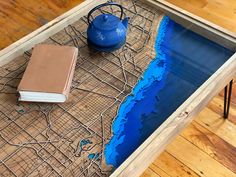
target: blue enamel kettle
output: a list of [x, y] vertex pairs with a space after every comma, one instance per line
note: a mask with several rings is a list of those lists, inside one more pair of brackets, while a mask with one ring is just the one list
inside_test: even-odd
[[[89, 46], [99, 51], [106, 52], [111, 52], [116, 50], [120, 48], [125, 44], [126, 40], [127, 31], [129, 18], [127, 17], [122, 20], [124, 13], [123, 7], [119, 4], [113, 3], [114, 2], [110, 2], [108, 3], [102, 4], [92, 9], [89, 13], [87, 18], [89, 26], [88, 25], [87, 34], [87, 41]], [[120, 18], [112, 14], [102, 14], [98, 16], [92, 21], [90, 19], [91, 16], [94, 11], [98, 10], [102, 7], [107, 6], [112, 6], [110, 5], [119, 7], [121, 9], [121, 13]]]

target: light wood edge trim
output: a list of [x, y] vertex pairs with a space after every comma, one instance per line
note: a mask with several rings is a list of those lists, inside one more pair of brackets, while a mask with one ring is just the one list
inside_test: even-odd
[[41, 42], [45, 40], [50, 36], [51, 36], [77, 20], [88, 13], [88, 11], [99, 4], [106, 2], [106, 0], [101, 0], [97, 1], [93, 0], [86, 0], [80, 4], [72, 9], [63, 14], [51, 21], [36, 30], [19, 40], [7, 47], [0, 51], [0, 66], [1, 66], [9, 62], [15, 58], [21, 55], [27, 50], [31, 48], [36, 44]]
[[173, 139], [177, 136], [179, 132], [191, 122], [195, 115], [199, 113], [218, 92], [236, 75], [236, 53], [219, 69], [196, 91], [166, 120], [143, 144], [136, 149], [134, 153], [117, 169], [115, 171], [111, 176], [112, 177], [120, 176], [124, 177], [128, 176], [137, 177], [142, 174], [145, 169], [149, 166]]
[[143, 2], [148, 4], [163, 11], [173, 19], [177, 22], [186, 27], [191, 29], [193, 31], [208, 38], [209, 39], [234, 51], [236, 51], [236, 33], [230, 32], [230, 31], [215, 24], [189, 12], [172, 4], [167, 2], [164, 0], [142, 0]]

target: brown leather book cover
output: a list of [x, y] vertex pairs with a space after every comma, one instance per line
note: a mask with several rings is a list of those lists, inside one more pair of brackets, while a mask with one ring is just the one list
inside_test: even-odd
[[32, 55], [29, 62], [22, 79], [18, 87], [18, 91], [42, 92], [47, 93], [53, 93], [64, 94], [67, 98], [69, 93], [75, 68], [78, 53], [78, 49], [74, 47], [66, 46], [49, 45], [45, 44], [39, 44], [34, 47]]

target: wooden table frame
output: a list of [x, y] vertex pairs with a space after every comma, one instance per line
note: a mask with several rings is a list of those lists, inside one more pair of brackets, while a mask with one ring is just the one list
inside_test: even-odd
[[[220, 92], [232, 79], [236, 74], [236, 53], [226, 62], [203, 84], [170, 116], [166, 120], [160, 127], [156, 129], [154, 133], [114, 172], [111, 176], [139, 176], [154, 160], [177, 135], [185, 127], [189, 124], [196, 114], [200, 112], [214, 96]], [[36, 44], [45, 40], [45, 39], [61, 30], [68, 25], [74, 22], [84, 15], [88, 13], [88, 11], [99, 4], [106, 2], [106, 0], [95, 1], [93, 0], [87, 0], [64, 14], [60, 16], [6, 48], [0, 51], [0, 66], [8, 62], [21, 55], [25, 51], [31, 48]], [[216, 25], [162, 0], [144, 0], [142, 1], [148, 3], [153, 7], [159, 8], [177, 22], [206, 37], [226, 47], [236, 51], [236, 34], [228, 31]], [[229, 108], [225, 107], [226, 113], [228, 112]], [[225, 102], [227, 99], [227, 92], [225, 95]]]

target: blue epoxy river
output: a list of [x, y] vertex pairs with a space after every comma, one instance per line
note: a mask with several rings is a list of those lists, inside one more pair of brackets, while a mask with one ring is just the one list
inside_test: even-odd
[[105, 156], [107, 164], [117, 167], [156, 129], [165, 121], [168, 116], [178, 108], [192, 93], [216, 71], [233, 53], [227, 49], [179, 25], [167, 17], [164, 17], [159, 27], [158, 33], [155, 45], [156, 53], [157, 51], [156, 57], [149, 65], [147, 69], [144, 73], [143, 78], [139, 80], [132, 92], [121, 105], [119, 109], [118, 114], [112, 126], [113, 132], [113, 136], [109, 143], [105, 146]]

